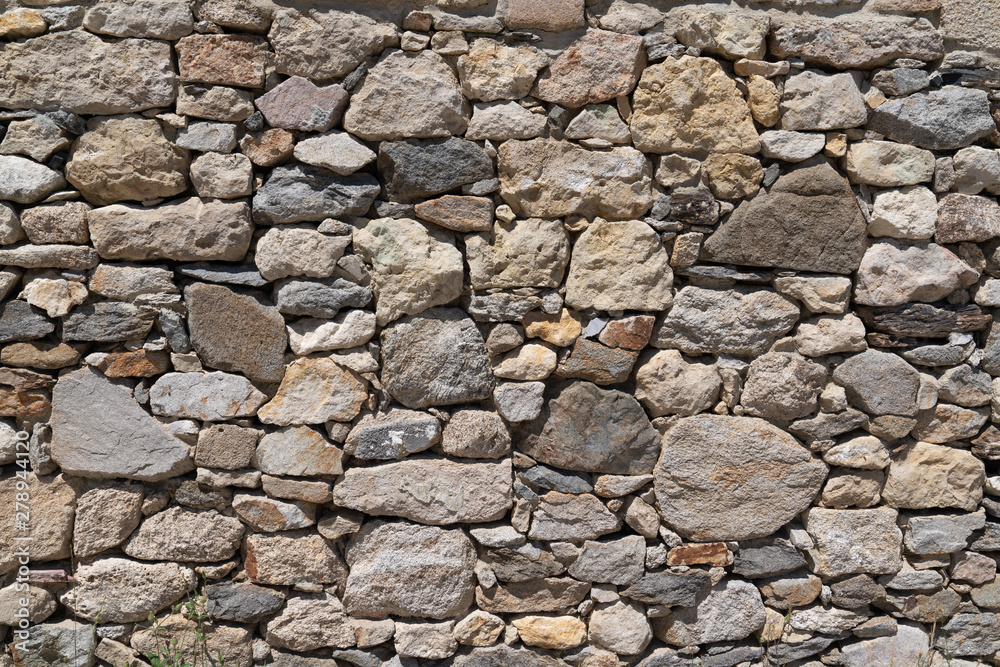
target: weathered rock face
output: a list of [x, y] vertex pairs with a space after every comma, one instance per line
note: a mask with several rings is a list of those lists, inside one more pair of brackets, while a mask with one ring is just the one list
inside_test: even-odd
[[472, 321], [460, 310], [439, 308], [399, 320], [382, 331], [383, 382], [386, 390], [397, 400], [408, 408], [419, 409], [435, 405], [448, 405], [485, 399], [490, 396], [494, 383], [483, 339]]
[[71, 540], [77, 496], [77, 491], [63, 475], [44, 476], [28, 473], [25, 479], [10, 477], [0, 481], [0, 499], [8, 502], [15, 512], [25, 512], [16, 505], [19, 501], [24, 507], [26, 492], [31, 503], [27, 529], [19, 528], [13, 520], [5, 523], [0, 529], [0, 535], [10, 547], [0, 554], [0, 572], [6, 573], [17, 569], [22, 564], [15, 548], [21, 541], [30, 541], [30, 557], [38, 561], [55, 560], [68, 557], [71, 552]]
[[236, 518], [223, 516], [213, 510], [202, 512], [175, 507], [159, 513], [145, 520], [128, 540], [123, 549], [128, 556], [143, 560], [156, 560], [160, 559], [190, 562], [210, 562], [224, 560], [231, 557], [239, 547], [245, 526]]
[[902, 533], [896, 525], [897, 511], [887, 508], [856, 510], [833, 510], [813, 508], [806, 513], [804, 523], [806, 530], [814, 542], [808, 553], [812, 561], [811, 569], [819, 575], [836, 577], [863, 572], [874, 574], [893, 574], [901, 569], [901, 555]]
[[271, 400], [259, 410], [258, 415], [262, 423], [283, 426], [298, 424], [315, 424], [331, 421], [349, 421], [358, 415], [367, 396], [366, 383], [350, 370], [338, 364], [331, 358], [310, 358], [298, 358], [287, 367], [277, 392]]
[[967, 451], [922, 442], [918, 442], [907, 448], [893, 459], [882, 495], [886, 503], [892, 507], [905, 508], [955, 507], [970, 512], [974, 510], [982, 498], [982, 484], [986, 473], [983, 463]]
[[422, 459], [412, 458], [404, 461], [346, 470], [344, 478], [334, 486], [334, 502], [339, 505], [377, 516], [400, 516], [422, 523], [437, 525], [493, 521], [502, 517], [511, 506], [511, 464], [509, 460], [496, 463], [457, 463], [441, 459]]
[[351, 217], [364, 214], [371, 205], [378, 193], [377, 181], [369, 174], [353, 174], [349, 176], [341, 176], [327, 170], [302, 164], [295, 164], [275, 168], [265, 184], [255, 192], [253, 202], [253, 217], [256, 222], [264, 224], [277, 224], [310, 221], [320, 221], [330, 217]]
[[574, 108], [614, 98], [631, 92], [645, 63], [642, 40], [634, 35], [624, 35], [602, 30], [592, 30], [565, 49], [540, 76], [531, 93], [537, 98], [567, 107]]
[[670, 644], [679, 646], [716, 641], [727, 641], [743, 639], [764, 626], [766, 616], [763, 603], [755, 586], [747, 582], [736, 580], [730, 580], [706, 590], [699, 595], [695, 606], [681, 608], [665, 620], [655, 623], [654, 628], [658, 638]]
[[501, 222], [494, 224], [491, 233], [470, 234], [465, 237], [466, 253], [470, 270], [470, 282], [475, 290], [496, 288], [539, 287], [555, 288], [561, 284], [569, 256], [569, 239], [561, 223], [551, 220], [529, 219], [505, 224]]
[[798, 56], [810, 64], [843, 69], [867, 69], [883, 65], [896, 58], [911, 58], [930, 62], [943, 56], [943, 40], [927, 19], [912, 19], [908, 21], [875, 20], [871, 21], [831, 21], [813, 20], [789, 23], [774, 30], [771, 39], [771, 51], [780, 58]]
[[639, 151], [627, 147], [615, 148], [608, 152], [593, 152], [580, 148], [569, 142], [538, 138], [528, 141], [510, 141], [500, 145], [498, 158], [502, 197], [515, 212], [526, 217], [550, 218], [571, 215], [581, 215], [589, 218], [599, 216], [611, 219], [627, 219], [640, 216], [652, 206], [650, 162]]
[[143, 563], [119, 557], [104, 557], [80, 566], [74, 574], [76, 585], [60, 596], [61, 601], [82, 619], [94, 622], [99, 618], [102, 622], [127, 623], [146, 620], [150, 613], [154, 613], [174, 603], [195, 586], [197, 577], [192, 569], [173, 563]]
[[702, 254], [703, 258], [713, 261], [820, 272], [851, 273], [858, 268], [864, 248], [866, 225], [849, 185], [832, 167], [823, 165], [795, 171], [780, 178], [767, 194], [763, 193], [742, 204], [704, 244]]
[[84, 477], [107, 478], [122, 477], [147, 481], [158, 481], [185, 473], [194, 468], [187, 447], [163, 428], [136, 403], [129, 386], [111, 382], [95, 370], [84, 368], [63, 376], [53, 390], [51, 451], [53, 459], [65, 472]]
[[[636, 147], [644, 152], [702, 155], [710, 152], [729, 153], [754, 153], [760, 148], [759, 139], [749, 109], [732, 80], [713, 59], [684, 56], [649, 66], [643, 73], [635, 93], [635, 108], [630, 127]], [[694, 97], [684, 92], [699, 88], [700, 94]]]
[[827, 466], [788, 434], [760, 419], [701, 415], [683, 419], [663, 437], [662, 453], [654, 471], [657, 500], [666, 521], [683, 536], [696, 541], [741, 540], [768, 536], [808, 507], [826, 477]]
[[869, 127], [895, 141], [934, 150], [958, 149], [967, 146], [983, 136], [996, 131], [996, 126], [989, 112], [989, 105], [984, 91], [966, 89], [955, 87], [947, 87], [936, 91], [920, 92], [902, 99], [889, 101], [875, 109], [869, 122]]
[[349, 613], [362, 617], [381, 618], [390, 613], [404, 617], [445, 618], [464, 612], [472, 602], [476, 553], [471, 541], [460, 531], [402, 523], [387, 523], [375, 521], [366, 525], [349, 542], [346, 549], [346, 558], [351, 569], [344, 595], [344, 604]]
[[651, 472], [659, 452], [658, 436], [635, 399], [620, 391], [602, 389], [589, 382], [571, 381], [559, 385], [536, 420], [521, 426], [515, 434], [516, 445], [528, 455], [547, 464], [570, 470], [616, 474], [642, 474]]
[[469, 52], [459, 57], [457, 63], [462, 91], [467, 97], [488, 102], [499, 100], [514, 100], [523, 98], [528, 94], [534, 82], [538, 72], [548, 61], [543, 53], [527, 45], [509, 46], [493, 39], [479, 38], [472, 43]]
[[[158, 41], [127, 39], [117, 42], [107, 42], [84, 31], [63, 31], [21, 42], [7, 43], [0, 52], [2, 90], [0, 101], [5, 107], [21, 109], [42, 107], [51, 110], [61, 109], [75, 113], [110, 114], [135, 112], [150, 108], [170, 105], [175, 99], [176, 76], [171, 61], [169, 44]], [[75, 62], [77, 67], [67, 68], [66, 62]]]
[[857, 304], [876, 306], [896, 306], [915, 301], [933, 302], [958, 289], [972, 285], [978, 278], [978, 273], [952, 253], [943, 247], [933, 243], [906, 245], [893, 241], [874, 244], [866, 251], [859, 267], [854, 299]]

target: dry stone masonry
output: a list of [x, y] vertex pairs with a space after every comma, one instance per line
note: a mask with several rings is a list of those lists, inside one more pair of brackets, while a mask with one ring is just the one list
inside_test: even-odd
[[[969, 667], [1000, 662], [1000, 8], [994, 0], [756, 0], [729, 4], [682, 0], [288, 0], [0, 0], [0, 667], [138, 667], [155, 664], [228, 667]], [[17, 537], [30, 537], [31, 575], [18, 579]], [[194, 653], [167, 664], [149, 656], [172, 641]], [[30, 525], [15, 525], [15, 502], [29, 494]], [[18, 431], [28, 432], [28, 456], [17, 456]]]

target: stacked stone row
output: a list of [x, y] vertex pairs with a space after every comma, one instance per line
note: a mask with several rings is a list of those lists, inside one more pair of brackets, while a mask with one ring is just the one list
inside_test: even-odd
[[[197, 665], [543, 667], [1000, 665], [1000, 324], [1000, 77], [971, 52], [946, 52], [937, 0], [877, 1], [833, 19], [771, 9], [509, 0], [495, 10], [477, 0], [295, 8], [256, 0], [103, 0], [85, 5], [28, 0], [0, 15], [0, 566], [0, 667], [145, 665], [158, 646], [204, 637]], [[29, 639], [19, 636], [18, 537], [30, 537]], [[31, 521], [19, 526], [13, 508], [27, 491]], [[18, 456], [18, 431], [30, 434], [29, 457]], [[207, 622], [177, 603], [204, 604]]]

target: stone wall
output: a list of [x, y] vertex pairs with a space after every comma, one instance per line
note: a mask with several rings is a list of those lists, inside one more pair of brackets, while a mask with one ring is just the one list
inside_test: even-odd
[[[889, 667], [1000, 665], [1000, 323], [1000, 70], [1000, 7], [995, 0], [779, 0], [746, 6], [609, 0], [440, 0], [427, 6], [391, 0], [346, 6], [241, 0], [23, 0], [0, 13], [0, 643], [0, 667], [139, 665], [174, 638], [204, 665], [540, 667], [810, 666]], [[27, 641], [18, 634], [22, 606], [31, 618]]]

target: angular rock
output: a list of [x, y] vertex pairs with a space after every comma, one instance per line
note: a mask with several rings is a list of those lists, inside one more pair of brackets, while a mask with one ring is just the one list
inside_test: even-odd
[[462, 253], [456, 248], [453, 235], [449, 232], [425, 225], [409, 218], [382, 218], [377, 220], [359, 222], [353, 232], [354, 250], [373, 267], [377, 322], [383, 326], [405, 315], [415, 315], [432, 307], [449, 303], [461, 295], [463, 271]]
[[434, 405], [448, 405], [483, 400], [489, 397], [494, 387], [494, 381], [483, 339], [473, 323], [460, 309], [437, 308], [398, 320], [382, 331], [382, 351], [383, 373], [381, 379], [386, 391], [407, 408], [421, 409]]
[[917, 442], [894, 456], [882, 494], [884, 502], [891, 507], [915, 509], [942, 507], [954, 507], [970, 512], [975, 510], [982, 498], [985, 470], [983, 463], [969, 452], [949, 447]]
[[277, 392], [271, 400], [258, 411], [258, 417], [263, 423], [284, 426], [294, 424], [316, 424], [328, 421], [349, 421], [358, 415], [367, 395], [366, 383], [331, 359], [310, 357], [296, 359], [287, 368]]
[[[695, 58], [687, 55], [652, 65], [644, 70], [634, 96], [634, 110], [630, 126], [636, 148], [643, 152], [668, 153], [701, 156], [711, 152], [752, 154], [759, 150], [760, 145], [749, 108], [732, 80], [715, 60], [708, 58]], [[698, 88], [700, 93], [696, 98], [683, 93]]]
[[629, 94], [634, 88], [646, 61], [641, 39], [636, 35], [628, 35], [602, 30], [588, 30], [585, 35], [568, 46], [541, 74], [531, 92], [539, 99], [566, 107], [575, 108]]
[[829, 130], [855, 127], [866, 123], [868, 114], [864, 99], [853, 76], [849, 73], [825, 74], [815, 70], [807, 70], [786, 79], [780, 106], [781, 114], [781, 129], [786, 130]]
[[558, 0], [554, 2], [539, 3], [533, 0], [513, 0], [508, 3], [505, 23], [509, 28], [516, 29], [527, 28], [554, 32], [584, 26], [583, 12], [584, 6], [580, 0]]
[[854, 406], [872, 415], [895, 415], [907, 417], [915, 416], [917, 411], [917, 394], [919, 387], [919, 375], [915, 369], [896, 355], [876, 350], [868, 350], [845, 361], [834, 370], [833, 379], [846, 389], [848, 399]]
[[89, 10], [83, 18], [83, 24], [89, 31], [118, 37], [131, 37], [170, 40], [175, 40], [191, 33], [193, 29], [193, 18], [188, 4], [178, 0], [163, 2], [153, 2], [149, 0], [137, 0], [128, 2], [100, 2]]
[[254, 111], [252, 92], [228, 87], [196, 84], [179, 85], [176, 110], [177, 114], [217, 121], [232, 122], [246, 120]]
[[898, 58], [909, 58], [930, 62], [944, 55], [942, 37], [928, 20], [921, 18], [896, 21], [882, 19], [859, 21], [835, 21], [811, 19], [787, 23], [776, 28], [771, 35], [771, 52], [779, 58], [800, 57], [807, 63], [837, 69], [869, 69], [884, 65]]
[[714, 366], [700, 363], [691, 363], [684, 360], [677, 350], [665, 350], [656, 353], [637, 368], [635, 378], [636, 385], [635, 396], [649, 411], [652, 416], [657, 417], [669, 414], [692, 415], [709, 409], [715, 405], [722, 385], [722, 380]]
[[356, 642], [354, 631], [350, 624], [339, 599], [332, 592], [299, 594], [290, 598], [279, 614], [268, 620], [262, 628], [262, 633], [269, 645], [297, 651], [309, 651], [330, 647], [343, 648], [353, 646]]
[[677, 348], [688, 354], [714, 353], [753, 356], [763, 354], [773, 342], [790, 330], [799, 316], [799, 306], [790, 299], [770, 290], [739, 287], [724, 290], [710, 289], [690, 285], [681, 289], [675, 297], [673, 307], [654, 331], [650, 345], [660, 348]]
[[275, 51], [277, 72], [323, 81], [339, 78], [348, 74], [369, 57], [380, 53], [387, 47], [397, 45], [399, 37], [398, 29], [393, 25], [379, 21], [357, 12], [313, 9], [303, 12], [291, 7], [284, 7], [275, 11], [268, 37]]
[[253, 206], [254, 220], [261, 224], [277, 224], [308, 221], [319, 221], [329, 218], [348, 218], [365, 215], [378, 194], [379, 186], [374, 177], [368, 174], [356, 174], [349, 176], [339, 176], [327, 170], [300, 164], [274, 168], [265, 185], [254, 193]]
[[176, 563], [143, 563], [119, 557], [103, 557], [86, 564], [81, 564], [73, 575], [75, 580], [74, 586], [60, 596], [60, 601], [83, 620], [95, 622], [99, 619], [104, 623], [129, 623], [147, 620], [149, 614], [158, 612], [179, 600], [197, 584], [196, 575], [191, 568], [181, 566]]
[[614, 474], [641, 474], [651, 472], [659, 451], [658, 436], [636, 399], [620, 391], [602, 389], [588, 382], [570, 381], [559, 385], [538, 419], [519, 427], [517, 447], [537, 460], [563, 469]]
[[733, 572], [747, 578], [754, 579], [779, 576], [787, 574], [806, 566], [806, 560], [799, 551], [786, 540], [778, 539], [764, 539], [749, 541], [741, 544], [735, 556], [733, 566]]
[[22, 154], [30, 157], [37, 162], [46, 163], [52, 155], [68, 147], [72, 141], [68, 132], [64, 130], [50, 117], [46, 115], [39, 115], [27, 120], [11, 122], [0, 146], [0, 153], [7, 154]]
[[670, 307], [672, 300], [670, 287], [673, 277], [667, 254], [657, 236], [647, 224], [636, 221], [617, 222], [598, 220], [582, 233], [574, 246], [567, 284], [566, 303], [579, 310], [590, 308], [602, 310], [663, 310]]
[[221, 421], [235, 417], [253, 416], [268, 398], [242, 376], [216, 372], [203, 374], [195, 373], [169, 373], [160, 377], [149, 390], [151, 408], [154, 414], [164, 416], [197, 419], [201, 421]]
[[499, 384], [494, 390], [492, 398], [497, 411], [509, 422], [516, 423], [534, 420], [540, 414], [544, 401], [545, 384], [541, 382], [527, 382], [523, 383], [509, 382]]
[[526, 217], [554, 218], [570, 215], [580, 215], [588, 218], [629, 219], [643, 215], [654, 204], [651, 189], [651, 164], [643, 154], [631, 147], [619, 147], [606, 152], [590, 151], [570, 142], [539, 138], [528, 141], [508, 141], [500, 146], [498, 159], [502, 198], [517, 214]]
[[495, 288], [540, 287], [556, 288], [561, 284], [564, 271], [569, 260], [570, 248], [569, 238], [561, 222], [557, 220], [544, 220], [534, 218], [509, 223], [497, 222], [492, 227], [492, 231], [465, 235], [466, 259], [469, 265], [470, 281], [473, 290], [483, 290]]
[[247, 35], [219, 34], [196, 34], [181, 39], [175, 45], [181, 81], [258, 88], [263, 87], [267, 57], [267, 41], [260, 37]]
[[66, 177], [93, 205], [104, 206], [123, 200], [146, 200], [177, 195], [189, 186], [186, 175], [189, 164], [189, 156], [186, 150], [177, 147], [166, 139], [158, 121], [134, 116], [116, 116], [103, 119], [92, 119], [87, 126], [88, 131], [74, 142], [70, 161], [66, 164]]
[[734, 579], [730, 579], [699, 593], [695, 606], [676, 609], [671, 615], [654, 623], [654, 631], [657, 637], [669, 644], [681, 646], [742, 639], [763, 628], [765, 621], [765, 609], [757, 588], [751, 583]]
[[285, 602], [285, 596], [271, 589], [251, 584], [228, 581], [207, 586], [203, 589], [207, 597], [206, 611], [213, 619], [233, 621], [239, 623], [257, 623], [277, 612]]
[[115, 482], [100, 485], [88, 490], [78, 497], [73, 532], [73, 557], [84, 558], [120, 546], [139, 524], [142, 517], [141, 509], [144, 497], [142, 488], [137, 484]]
[[364, 287], [343, 278], [334, 278], [320, 281], [292, 280], [284, 280], [277, 283], [274, 292], [274, 299], [280, 312], [289, 315], [298, 315], [329, 319], [335, 318], [342, 308], [361, 308], [369, 304], [372, 298], [372, 288]]
[[854, 298], [855, 303], [872, 306], [896, 306], [915, 301], [933, 302], [946, 296], [957, 289], [969, 287], [978, 279], [978, 273], [948, 250], [934, 243], [902, 244], [894, 240], [872, 244], [865, 253], [859, 266]]
[[334, 131], [302, 140], [295, 146], [294, 153], [295, 158], [307, 164], [326, 169], [343, 176], [352, 174], [377, 159], [377, 154], [345, 132]]
[[333, 274], [344, 251], [350, 243], [350, 238], [345, 236], [329, 236], [308, 228], [281, 228], [273, 228], [258, 240], [254, 260], [262, 277], [266, 280], [271, 281], [286, 277], [303, 275], [316, 278], [328, 278]]
[[378, 170], [385, 181], [386, 194], [394, 201], [412, 202], [451, 190], [463, 185], [495, 178], [493, 162], [483, 149], [473, 142], [454, 137], [446, 139], [383, 142], [379, 147]]
[[128, 303], [108, 302], [97, 302], [74, 310], [72, 314], [65, 318], [63, 328], [63, 340], [76, 341], [121, 342], [145, 338], [151, 329], [154, 321], [153, 313]]
[[836, 317], [821, 317], [811, 318], [800, 323], [796, 331], [795, 346], [799, 353], [811, 357], [817, 357], [833, 354], [859, 352], [867, 349], [866, 330], [863, 322], [851, 313]]
[[935, 234], [938, 202], [933, 192], [925, 186], [912, 186], [899, 189], [881, 191], [875, 195], [871, 219], [868, 229], [869, 235], [879, 237], [889, 236], [894, 238], [919, 240], [928, 239]]
[[935, 159], [933, 153], [912, 146], [884, 141], [867, 140], [849, 145], [843, 167], [852, 183], [862, 183], [879, 187], [893, 187], [913, 185], [930, 181], [934, 174]]
[[794, 353], [770, 352], [752, 361], [743, 387], [741, 402], [747, 414], [772, 420], [789, 421], [808, 416], [816, 409], [816, 401], [826, 380], [826, 368]]
[[287, 502], [256, 494], [237, 494], [233, 496], [232, 507], [239, 519], [258, 532], [276, 532], [308, 527], [316, 524], [316, 509], [314, 504], [299, 501]]
[[306, 531], [291, 531], [275, 534], [251, 534], [244, 539], [243, 556], [246, 573], [251, 582], [264, 585], [287, 586], [299, 584], [335, 584], [340, 587], [344, 586], [348, 573], [347, 565], [337, 551], [320, 535]]
[[206, 424], [199, 432], [194, 459], [197, 466], [229, 470], [237, 470], [249, 466], [261, 434], [258, 430], [231, 424]]
[[463, 99], [455, 73], [441, 56], [431, 51], [408, 52], [391, 50], [368, 73], [360, 90], [352, 96], [351, 103], [344, 117], [344, 128], [350, 133], [368, 141], [393, 140], [407, 137], [422, 138], [444, 137], [463, 134], [469, 121], [469, 104]]
[[681, 15], [681, 27], [677, 34], [678, 40], [686, 46], [697, 48], [704, 52], [720, 55], [730, 60], [745, 58], [752, 60], [762, 60], [767, 50], [765, 39], [770, 29], [770, 19], [762, 14], [737, 11], [722, 11], [690, 10]]
[[112, 382], [93, 369], [85, 367], [62, 376], [53, 390], [51, 424], [52, 430], [51, 457], [66, 473], [82, 477], [105, 478], [122, 477], [146, 481], [159, 481], [188, 472], [194, 467], [185, 444], [172, 436], [141, 408], [132, 396], [131, 386]]
[[968, 546], [974, 532], [982, 529], [985, 525], [985, 513], [981, 510], [973, 514], [914, 516], [907, 519], [905, 526], [904, 544], [908, 552], [920, 555], [950, 554], [960, 551]]
[[557, 650], [565, 650], [576, 647], [584, 643], [587, 637], [587, 627], [580, 619], [570, 616], [523, 616], [513, 621], [513, 625], [518, 631], [519, 637], [526, 646], [536, 646], [542, 648]]
[[212, 510], [205, 512], [194, 511], [179, 507], [172, 508], [148, 517], [130, 537], [123, 547], [124, 552], [131, 557], [143, 560], [170, 560], [192, 562], [214, 562], [230, 558], [239, 547], [244, 531], [244, 526], [237, 518], [224, 516]]
[[762, 193], [741, 205], [703, 245], [701, 259], [747, 265], [844, 274], [855, 271], [861, 260], [866, 234], [866, 224], [848, 183], [830, 166], [824, 164], [794, 171], [781, 177], [768, 193]]
[[[0, 554], [0, 572], [7, 573], [18, 569], [21, 558], [17, 551], [26, 544], [30, 544], [29, 555], [33, 563], [68, 558], [72, 552], [72, 529], [78, 493], [63, 475], [53, 475], [39, 476], [31, 471], [22, 478], [8, 475], [0, 484], [0, 499], [12, 507], [11, 520], [4, 523], [0, 529], [0, 536], [9, 547]], [[19, 528], [13, 519], [21, 510], [16, 503], [23, 505], [30, 501], [28, 512], [29, 518], [27, 529]], [[27, 502], [23, 496], [26, 492], [28, 496]]]
[[[492, 613], [564, 612], [576, 606], [584, 599], [591, 588], [590, 584], [576, 581], [570, 578], [548, 578], [496, 586], [490, 589], [476, 588], [476, 603], [482, 610]], [[506, 665], [510, 663], [502, 662], [489, 664]], [[538, 664], [532, 661], [531, 665]]]
[[983, 242], [1000, 235], [1000, 206], [991, 198], [979, 196], [959, 194], [948, 194], [939, 202], [935, 239], [940, 243], [955, 243], [965, 241]]
[[12, 300], [0, 306], [0, 341], [7, 342], [41, 338], [54, 331], [55, 325], [38, 310], [24, 301]]
[[326, 132], [340, 121], [343, 110], [347, 103], [348, 95], [341, 85], [336, 84], [320, 88], [307, 79], [299, 76], [292, 76], [255, 100], [255, 105], [262, 112], [270, 127], [311, 132]]
[[885, 507], [876, 509], [850, 510], [835, 510], [812, 508], [805, 514], [804, 525], [814, 544], [808, 551], [812, 571], [822, 577], [838, 577], [851, 574], [892, 574], [899, 571], [902, 564], [901, 557], [902, 533], [896, 525], [897, 511]]
[[621, 596], [650, 605], [689, 607], [696, 605], [697, 596], [709, 579], [707, 572], [703, 570], [694, 568], [682, 573], [674, 573], [669, 571], [655, 572], [647, 572], [636, 582], [621, 592]]
[[[665, 520], [684, 537], [698, 541], [739, 540], [766, 537], [808, 507], [826, 477], [827, 467], [788, 434], [760, 419], [701, 415], [683, 419], [664, 436], [662, 454], [654, 472], [657, 500]], [[766, 475], [757, 473], [758, 469], [772, 471]]]
[[22, 244], [7, 248], [0, 248], [0, 263], [8, 267], [41, 268], [65, 268], [79, 271], [95, 268], [100, 260], [99, 256], [92, 248], [84, 246], [62, 245], [39, 245]]
[[204, 364], [225, 371], [242, 373], [255, 382], [279, 382], [285, 373], [283, 357], [287, 344], [284, 320], [277, 308], [264, 305], [256, 298], [238, 293], [224, 286], [195, 283], [186, 287], [184, 295], [189, 314], [188, 321], [192, 344]]
[[385, 460], [400, 459], [410, 454], [426, 450], [441, 440], [441, 423], [431, 414], [394, 408], [374, 415], [368, 414], [353, 426], [344, 443], [344, 453], [363, 460]]
[[826, 143], [824, 134], [814, 133], [796, 132], [784, 130], [772, 130], [761, 134], [762, 154], [766, 157], [795, 163], [804, 161], [822, 151]]
[[[38, 108], [88, 114], [111, 114], [135, 112], [150, 108], [171, 106], [175, 98], [176, 76], [172, 66], [170, 45], [161, 41], [127, 39], [119, 41], [106, 42], [97, 36], [81, 30], [58, 31], [23, 42], [5, 43], [0, 53], [0, 103], [4, 108], [23, 109]], [[71, 62], [76, 66], [66, 67]]]
[[30, 242], [40, 244], [53, 243], [86, 244], [89, 239], [87, 216], [92, 207], [82, 202], [63, 202], [58, 204], [37, 207], [24, 210], [21, 217], [21, 224]]
[[625, 586], [636, 583], [644, 575], [645, 549], [645, 540], [640, 536], [628, 536], [620, 539], [601, 542], [591, 541], [585, 542], [579, 556], [568, 569], [568, 573], [575, 578], [582, 581], [604, 583]]
[[446, 525], [460, 522], [475, 523], [499, 520], [512, 505], [511, 488], [511, 460], [494, 463], [458, 463], [443, 459], [412, 459], [362, 468], [350, 468], [334, 488], [334, 502], [338, 505], [376, 516], [400, 516], [422, 523], [434, 525]]
[[[943, 632], [948, 634], [948, 647], [955, 645], [954, 649], [946, 648], [952, 655], [967, 656], [973, 656], [986, 655], [1000, 650], [1000, 618], [997, 614], [987, 613], [961, 613], [956, 615], [944, 625]], [[938, 639], [936, 645], [940, 648], [944, 647], [943, 639]]]
[[243, 259], [250, 245], [252, 230], [249, 206], [244, 202], [228, 202], [207, 200], [191, 197], [149, 208], [118, 204], [95, 209], [87, 213], [90, 234], [97, 252], [105, 259], [145, 260], [166, 259], [185, 261], [237, 261]]
[[446, 195], [437, 199], [418, 203], [415, 207], [415, 211], [418, 217], [427, 220], [445, 228], [461, 232], [489, 232], [493, 227], [493, 203], [491, 199], [484, 197], [473, 197]]
[[26, 158], [18, 156], [9, 156], [5, 155], [0, 157], [0, 199], [12, 201], [23, 204], [33, 203], [41, 200], [56, 191], [66, 186], [66, 182], [60, 173]]
[[344, 595], [344, 605], [352, 616], [381, 618], [388, 614], [405, 617], [446, 618], [463, 613], [472, 604], [476, 555], [474, 545], [463, 532], [405, 523], [387, 523], [376, 520], [365, 525], [347, 544], [346, 555], [350, 570]]
[[573, 495], [551, 491], [539, 498], [537, 507], [534, 512], [528, 538], [549, 541], [577, 541], [592, 540], [603, 535], [615, 532], [621, 528], [622, 522], [617, 516], [610, 512], [604, 504], [594, 496], [589, 494]]
[[240, 141], [240, 148], [244, 155], [250, 159], [253, 164], [265, 167], [272, 167], [283, 164], [290, 159], [294, 151], [294, 137], [290, 132], [280, 129], [270, 129], [263, 132], [245, 134]]
[[504, 141], [508, 139], [530, 139], [542, 135], [546, 127], [546, 117], [541, 114], [533, 113], [516, 102], [507, 102], [485, 103], [477, 102], [465, 136], [468, 140], [479, 140]]
[[499, 100], [517, 100], [526, 96], [534, 84], [538, 71], [548, 63], [548, 58], [540, 51], [526, 44], [509, 46], [493, 39], [479, 38], [472, 42], [469, 52], [458, 58], [457, 65], [462, 91], [467, 97], [488, 102]]
[[985, 408], [975, 409], [966, 409], [953, 405], [941, 403], [934, 408], [918, 413], [917, 422], [911, 432], [913, 437], [926, 443], [948, 443], [953, 441], [974, 438], [989, 418], [988, 412]]
[[364, 345], [375, 335], [376, 319], [372, 312], [361, 310], [349, 310], [339, 314], [331, 320], [323, 319], [299, 319], [288, 325], [289, 344], [295, 354], [304, 355], [319, 351], [347, 349]]
[[996, 126], [990, 114], [986, 91], [950, 86], [941, 89], [918, 93], [896, 100], [891, 100], [873, 110], [867, 128], [895, 141], [933, 150], [950, 150], [962, 148], [996, 131]]

